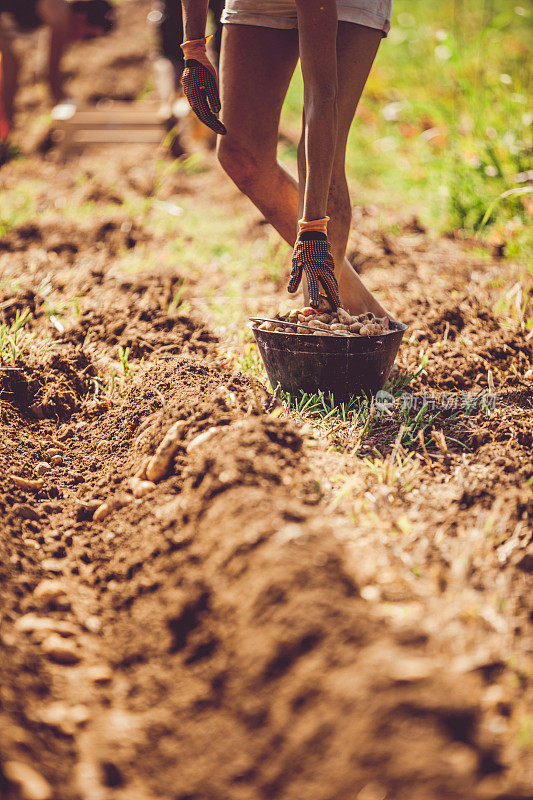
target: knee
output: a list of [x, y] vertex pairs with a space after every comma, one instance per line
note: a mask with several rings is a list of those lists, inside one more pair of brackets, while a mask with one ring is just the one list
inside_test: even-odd
[[245, 193], [257, 182], [268, 167], [265, 155], [245, 142], [229, 135], [219, 137], [217, 152], [219, 162], [224, 170], [239, 188]]

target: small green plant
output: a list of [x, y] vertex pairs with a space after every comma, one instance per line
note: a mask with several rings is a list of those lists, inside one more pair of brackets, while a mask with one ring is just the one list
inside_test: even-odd
[[15, 319], [10, 325], [0, 324], [0, 362], [10, 364], [14, 366], [24, 351], [28, 346], [33, 336], [23, 329], [32, 316], [28, 308], [22, 311], [17, 310]]
[[119, 358], [121, 366], [123, 377], [127, 376], [131, 370], [131, 366], [129, 363], [130, 347], [125, 347], [119, 346], [118, 351]]
[[250, 373], [255, 376], [263, 379], [266, 377], [264, 368], [257, 348], [254, 343], [244, 343], [243, 354], [235, 359], [235, 364], [238, 369], [245, 373]]
[[190, 175], [200, 174], [206, 171], [208, 167], [206, 164], [205, 159], [202, 153], [198, 152], [191, 155], [178, 159], [175, 165], [175, 171]]
[[167, 313], [178, 313], [185, 315], [191, 312], [191, 306], [189, 302], [183, 300], [183, 296], [185, 291], [185, 286], [181, 285], [177, 290], [174, 296], [168, 305]]

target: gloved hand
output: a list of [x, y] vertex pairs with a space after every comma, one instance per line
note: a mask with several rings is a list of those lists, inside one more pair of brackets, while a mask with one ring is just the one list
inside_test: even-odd
[[329, 242], [325, 231], [328, 218], [323, 219], [310, 222], [299, 221], [299, 232], [293, 252], [291, 273], [288, 288], [289, 293], [295, 293], [299, 287], [304, 271], [306, 276], [309, 293], [309, 306], [316, 308], [320, 305], [320, 287], [323, 289], [334, 311], [341, 305], [337, 281], [334, 274], [334, 263]]
[[221, 108], [215, 69], [209, 60], [206, 53], [206, 43], [210, 37], [185, 42], [181, 45], [185, 58], [185, 67], [182, 77], [182, 83], [185, 95], [193, 111], [202, 122], [216, 133], [222, 135], [226, 133], [226, 129], [216, 116]]

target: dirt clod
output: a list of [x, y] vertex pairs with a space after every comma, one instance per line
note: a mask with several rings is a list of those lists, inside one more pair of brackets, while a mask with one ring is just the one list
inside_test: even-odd
[[41, 518], [39, 512], [35, 508], [30, 505], [26, 503], [15, 503], [12, 508], [15, 515], [23, 519], [37, 521]]

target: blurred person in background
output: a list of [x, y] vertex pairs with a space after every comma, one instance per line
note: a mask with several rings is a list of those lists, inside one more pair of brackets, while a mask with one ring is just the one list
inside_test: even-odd
[[[220, 66], [221, 100], [218, 93], [217, 74], [206, 53], [205, 29], [208, 0], [182, 0], [184, 15], [184, 92], [199, 119], [221, 136], [218, 145], [219, 160], [226, 172], [285, 240], [294, 248], [289, 293], [295, 293], [305, 274], [304, 299], [317, 308], [327, 300], [335, 309], [340, 303], [351, 313], [370, 311], [381, 317], [386, 313], [374, 296], [366, 289], [346, 257], [352, 210], [345, 170], [347, 138], [359, 100], [382, 38], [390, 28], [391, 0], [227, 0], [222, 17], [223, 30]], [[299, 57], [305, 86], [302, 133], [298, 149], [298, 182], [277, 160], [278, 131], [282, 106]]]
[[[148, 20], [157, 27], [156, 37], [158, 54], [154, 62], [154, 85], [161, 103], [160, 116], [165, 117], [170, 115], [170, 108], [175, 96], [177, 86], [181, 86], [181, 78], [184, 68], [184, 58], [181, 46], [183, 39], [183, 21], [182, 6], [180, 0], [153, 0], [151, 10], [148, 16]], [[216, 65], [218, 65], [222, 33], [221, 16], [224, 6], [224, 0], [209, 0], [208, 5], [213, 17], [214, 33], [211, 45], [211, 55]]]
[[12, 45], [13, 38], [17, 33], [33, 31], [44, 26], [49, 28], [50, 34], [48, 54], [47, 79], [54, 104], [63, 100], [63, 83], [60, 62], [66, 48], [71, 42], [89, 39], [106, 34], [114, 27], [115, 17], [114, 8], [108, 0], [74, 0], [70, 3], [65, 0], [0, 0], [0, 139], [6, 139], [12, 125], [15, 99], [18, 83], [19, 63]]

